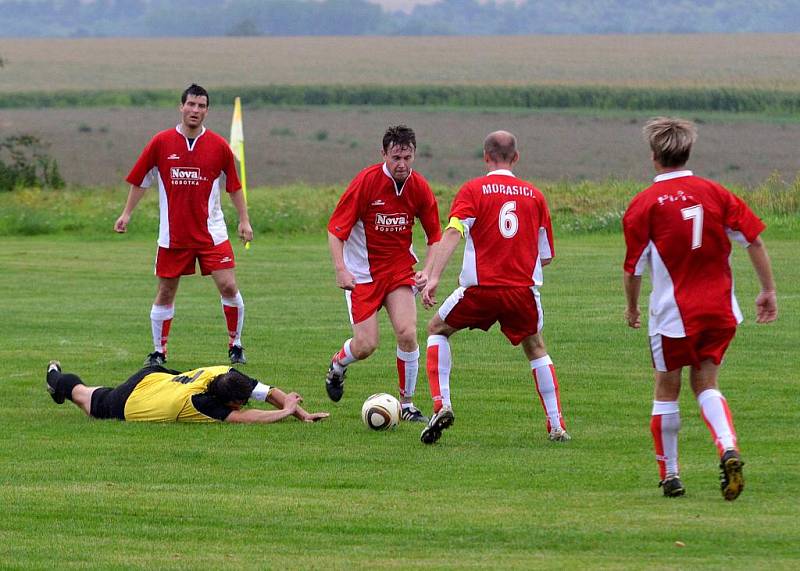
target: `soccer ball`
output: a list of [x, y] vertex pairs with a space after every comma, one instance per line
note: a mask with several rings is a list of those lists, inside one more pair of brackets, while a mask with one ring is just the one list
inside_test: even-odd
[[378, 393], [367, 398], [362, 407], [362, 419], [365, 425], [372, 430], [381, 431], [395, 428], [399, 423], [401, 411], [401, 406], [399, 401], [394, 396], [384, 393]]

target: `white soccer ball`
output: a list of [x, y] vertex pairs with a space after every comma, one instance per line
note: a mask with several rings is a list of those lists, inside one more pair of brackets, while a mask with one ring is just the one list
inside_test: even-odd
[[383, 393], [373, 395], [366, 399], [362, 407], [362, 419], [365, 425], [372, 430], [381, 431], [395, 428], [399, 423], [401, 411], [401, 405], [398, 399], [391, 395]]

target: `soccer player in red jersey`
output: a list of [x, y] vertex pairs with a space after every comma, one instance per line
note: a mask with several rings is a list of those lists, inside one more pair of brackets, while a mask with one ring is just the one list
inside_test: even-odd
[[649, 267], [653, 290], [650, 297], [648, 331], [655, 374], [655, 390], [651, 421], [651, 427], [664, 496], [675, 497], [685, 494], [678, 466], [679, 397], [683, 367], [690, 367], [690, 382], [705, 422], [710, 430], [720, 457], [721, 488], [724, 499], [731, 501], [737, 498], [744, 486], [742, 467], [733, 420], [726, 400], [718, 389], [718, 373], [725, 352], [743, 318], [735, 296], [730, 261], [732, 239], [746, 248], [761, 285], [761, 291], [756, 299], [757, 323], [767, 323], [775, 320], [778, 314], [775, 286], [765, 245], [759, 236], [765, 227], [742, 200], [717, 183], [694, 175], [685, 166], [696, 138], [696, 128], [690, 121], [668, 118], [655, 118], [645, 125], [644, 134], [649, 143], [656, 173], [654, 184], [637, 195], [632, 201], [622, 220], [627, 249], [624, 265], [624, 285], [627, 301], [625, 316], [628, 326], [639, 329], [641, 322], [638, 305], [642, 273]]
[[436, 200], [426, 180], [411, 168], [415, 157], [416, 141], [414, 131], [403, 125], [388, 128], [382, 142], [383, 162], [364, 169], [352, 181], [336, 206], [328, 226], [328, 240], [336, 275], [336, 283], [345, 293], [353, 334], [333, 356], [326, 379], [326, 390], [332, 401], [339, 401], [343, 394], [345, 374], [348, 366], [371, 355], [377, 347], [379, 339], [377, 311], [385, 306], [396, 336], [398, 380], [403, 420], [424, 422], [428, 419], [413, 405], [419, 362], [419, 349], [416, 337], [416, 308], [414, 290], [423, 288], [427, 280], [427, 268], [415, 273], [414, 264], [418, 261], [412, 249], [412, 232], [415, 218], [419, 219], [426, 234], [428, 247], [427, 264], [431, 259], [432, 249], [442, 236]]
[[236, 282], [234, 256], [220, 204], [221, 181], [224, 174], [225, 188], [239, 216], [238, 235], [243, 242], [252, 241], [253, 235], [232, 152], [226, 140], [203, 126], [210, 104], [207, 90], [193, 83], [182, 95], [180, 108], [181, 122], [175, 128], [160, 132], [148, 143], [126, 180], [131, 184], [126, 204], [114, 227], [116, 232], [125, 233], [133, 211], [149, 187], [156, 181], [159, 195], [160, 221], [155, 273], [158, 278], [158, 288], [150, 315], [154, 348], [145, 361], [145, 365], [162, 365], [166, 360], [168, 336], [175, 311], [174, 302], [181, 276], [195, 274], [195, 261], [199, 262], [202, 275], [211, 275], [219, 291], [229, 339], [228, 354], [232, 364], [246, 363], [246, 359], [241, 343], [241, 336], [244, 319], [244, 303]]
[[427, 374], [434, 405], [434, 414], [421, 435], [421, 442], [434, 444], [454, 420], [450, 396], [451, 355], [449, 337], [463, 328], [479, 328], [486, 331], [496, 322], [500, 322], [501, 330], [513, 345], [521, 345], [530, 365], [536, 388], [547, 417], [546, 425], [550, 441], [564, 442], [569, 440], [561, 410], [559, 387], [554, 366], [542, 338], [543, 314], [538, 289], [543, 283], [542, 267], [550, 263], [554, 255], [552, 224], [544, 195], [530, 183], [515, 177], [511, 170], [519, 159], [516, 138], [510, 132], [498, 131], [488, 135], [484, 142], [484, 160], [488, 168], [488, 175], [464, 183], [454, 199], [447, 228], [437, 249], [422, 296], [425, 307], [433, 307], [440, 277], [461, 238], [467, 239], [458, 287], [442, 304], [428, 325], [427, 358]]

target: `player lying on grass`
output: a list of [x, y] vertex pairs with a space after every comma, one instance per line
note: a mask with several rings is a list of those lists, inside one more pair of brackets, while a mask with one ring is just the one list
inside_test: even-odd
[[[46, 388], [55, 402], [61, 405], [67, 398], [92, 418], [158, 422], [197, 422], [274, 423], [291, 415], [304, 422], [316, 422], [329, 416], [327, 412], [310, 413], [301, 408], [302, 397], [294, 392], [286, 393], [277, 388], [263, 384], [229, 366], [213, 366], [196, 369], [182, 373], [159, 366], [148, 366], [138, 371], [125, 382], [115, 388], [88, 386], [75, 374], [63, 373], [59, 361], [51, 361], [47, 367]], [[242, 409], [250, 398], [272, 404], [277, 410]]]
[[450, 397], [451, 356], [449, 337], [464, 328], [487, 330], [498, 321], [502, 331], [513, 345], [521, 345], [530, 365], [536, 389], [545, 412], [549, 440], [560, 442], [570, 441], [561, 411], [559, 388], [554, 366], [542, 338], [543, 314], [538, 288], [543, 284], [542, 267], [550, 263], [554, 255], [552, 226], [545, 196], [531, 184], [516, 177], [511, 170], [519, 159], [515, 136], [505, 130], [488, 134], [484, 142], [484, 160], [489, 174], [464, 184], [454, 199], [450, 214], [450, 222], [436, 251], [422, 298], [425, 308], [433, 307], [441, 275], [462, 236], [466, 241], [459, 286], [443, 303], [428, 325], [427, 356], [427, 373], [434, 404], [434, 414], [421, 434], [421, 442], [434, 444], [454, 420]]
[[757, 323], [769, 323], [777, 318], [776, 292], [769, 259], [760, 235], [765, 226], [742, 200], [717, 183], [697, 176], [685, 168], [697, 133], [691, 121], [658, 117], [645, 125], [644, 134], [650, 145], [656, 176], [653, 184], [633, 198], [622, 220], [627, 249], [624, 267], [624, 285], [627, 301], [625, 316], [628, 326], [638, 328], [642, 325], [638, 305], [642, 273], [649, 267], [653, 291], [650, 297], [648, 332], [655, 375], [655, 385], [651, 427], [664, 496], [677, 497], [685, 493], [678, 466], [679, 397], [683, 367], [690, 367], [690, 382], [702, 415], [713, 437], [720, 457], [721, 489], [725, 499], [731, 501], [737, 498], [744, 486], [742, 467], [733, 420], [726, 400], [718, 388], [718, 372], [725, 353], [743, 317], [735, 297], [730, 263], [731, 239], [745, 246], [761, 285], [761, 291], [756, 299]]

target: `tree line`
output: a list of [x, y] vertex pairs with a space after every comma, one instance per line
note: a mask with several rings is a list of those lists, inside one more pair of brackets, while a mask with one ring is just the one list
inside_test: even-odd
[[178, 0], [0, 0], [0, 37], [53, 37], [276, 36], [341, 35], [470, 35], [695, 33], [779, 32], [800, 32], [800, 0], [772, 0], [767, 3], [748, 0], [573, 0], [564, 3], [547, 0], [440, 0], [430, 5], [418, 5], [409, 13], [387, 11], [368, 0], [195, 0], [189, 4]]

